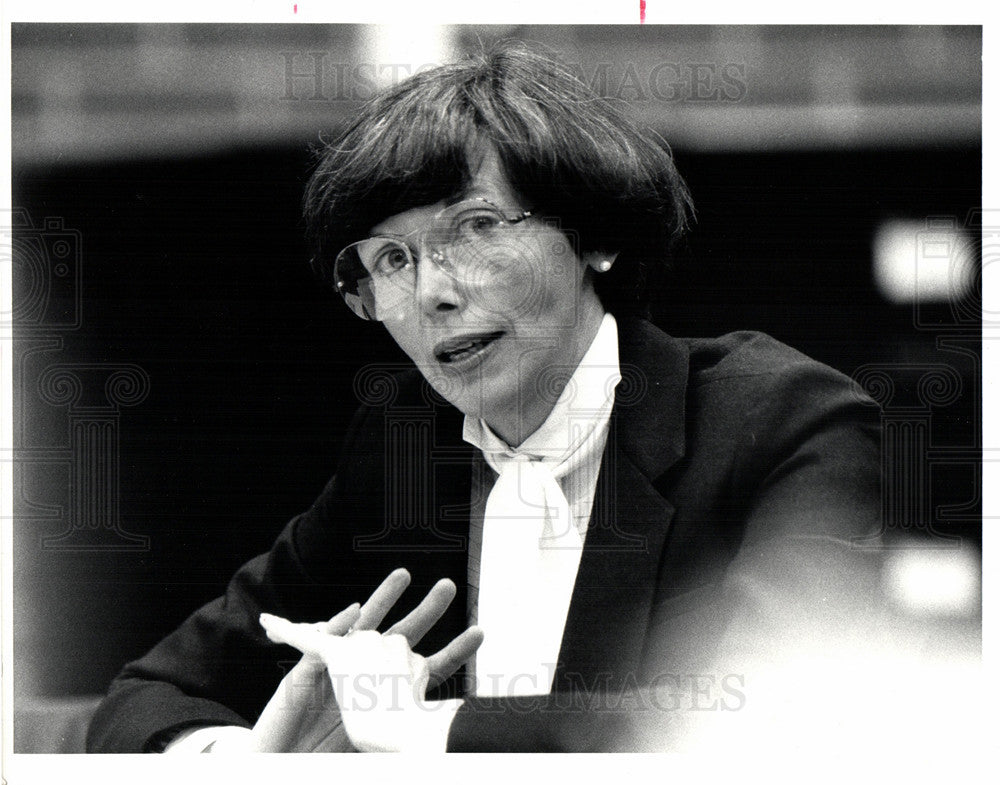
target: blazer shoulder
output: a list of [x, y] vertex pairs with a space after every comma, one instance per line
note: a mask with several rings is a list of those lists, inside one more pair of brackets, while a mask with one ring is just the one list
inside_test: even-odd
[[730, 333], [715, 339], [693, 339], [690, 344], [689, 403], [693, 408], [707, 407], [716, 412], [720, 407], [745, 419], [756, 414], [793, 422], [814, 418], [851, 416], [869, 423], [879, 410], [878, 406], [855, 380], [835, 369], [809, 357], [763, 333], [746, 331]]
[[823, 375], [843, 383], [850, 383], [849, 377], [764, 333], [753, 331], [739, 331], [726, 334], [716, 338], [698, 338], [686, 339], [689, 351], [691, 383], [696, 386], [720, 381], [779, 376], [804, 372]]

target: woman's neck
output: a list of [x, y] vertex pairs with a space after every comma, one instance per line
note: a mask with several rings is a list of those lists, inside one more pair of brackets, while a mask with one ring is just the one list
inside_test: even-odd
[[[571, 378], [572, 374], [554, 377], [552, 385], [546, 385], [546, 396], [533, 395], [530, 399], [518, 402], [511, 408], [493, 412], [483, 418], [492, 431], [513, 448], [517, 448], [543, 425], [551, 414]], [[590, 316], [585, 322], [586, 327], [581, 329], [575, 344], [572, 365], [575, 371], [591, 346], [599, 331], [604, 317], [604, 312], [602, 308]]]

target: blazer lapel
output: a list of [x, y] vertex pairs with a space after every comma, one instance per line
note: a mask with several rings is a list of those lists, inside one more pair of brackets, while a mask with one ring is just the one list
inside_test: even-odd
[[638, 679], [661, 558], [674, 509], [652, 484], [683, 456], [685, 439], [685, 401], [688, 371], [688, 348], [645, 322], [622, 320], [619, 324], [619, 362], [623, 378], [618, 388], [588, 531], [569, 610], [555, 681], [557, 688], [599, 689], [624, 686]]

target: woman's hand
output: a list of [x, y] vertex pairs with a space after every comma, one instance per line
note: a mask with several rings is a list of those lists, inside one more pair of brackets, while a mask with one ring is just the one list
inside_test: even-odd
[[295, 623], [263, 613], [261, 623], [272, 640], [292, 645], [304, 653], [304, 659], [318, 659], [326, 664], [347, 733], [356, 747], [364, 751], [443, 751], [449, 724], [461, 701], [426, 702], [425, 696], [429, 681], [445, 678], [476, 652], [484, 637], [476, 626], [469, 629], [432, 657], [425, 658], [412, 651], [413, 641], [396, 626], [384, 635], [371, 631], [354, 631], [342, 637], [328, 635], [315, 625]]
[[[317, 654], [306, 654], [284, 678], [253, 728], [250, 747], [257, 752], [332, 752], [355, 751], [345, 730], [323, 659]], [[404, 568], [390, 574], [363, 606], [352, 605], [326, 622], [291, 626], [309, 629], [323, 640], [337, 640], [351, 629], [358, 631], [374, 630], [383, 620], [409, 585], [411, 576]], [[416, 644], [441, 617], [454, 598], [456, 591], [453, 581], [445, 579], [438, 582], [416, 608], [387, 632], [405, 641], [409, 648]], [[432, 687], [447, 679], [475, 652], [479, 644], [472, 645], [467, 632], [427, 660], [427, 682]]]

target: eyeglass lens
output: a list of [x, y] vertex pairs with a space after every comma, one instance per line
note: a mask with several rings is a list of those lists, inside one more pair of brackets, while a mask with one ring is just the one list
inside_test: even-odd
[[412, 296], [416, 282], [416, 258], [427, 259], [452, 276], [460, 270], [469, 268], [486, 257], [480, 251], [486, 250], [502, 236], [503, 228], [511, 224], [496, 207], [482, 200], [461, 203], [445, 210], [434, 219], [430, 226], [414, 238], [417, 242], [416, 250], [401, 239], [386, 237], [373, 237], [351, 244], [340, 253], [335, 264], [336, 287], [350, 308], [361, 318], [381, 320], [380, 314], [396, 308], [402, 301]]

